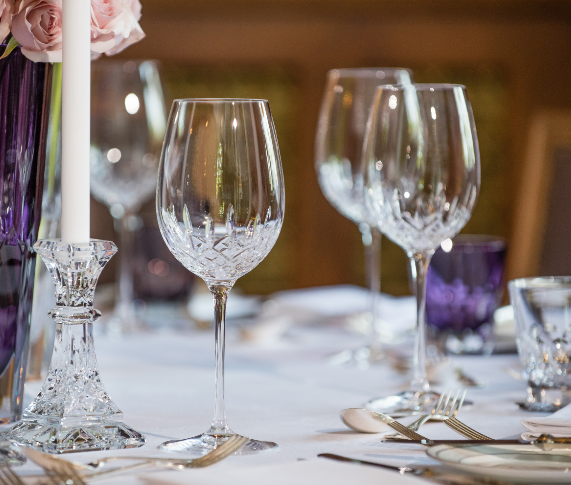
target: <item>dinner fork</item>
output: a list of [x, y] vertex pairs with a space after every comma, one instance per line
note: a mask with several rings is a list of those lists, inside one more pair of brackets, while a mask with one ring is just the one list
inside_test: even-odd
[[[125, 456], [107, 457], [89, 464], [83, 464], [69, 461], [29, 449], [24, 450], [29, 459], [43, 468], [52, 485], [86, 485], [86, 480], [117, 472], [139, 468], [157, 466], [177, 469], [206, 467], [214, 464], [231, 455], [243, 446], [250, 439], [239, 435], [235, 435], [206, 455], [196, 459], [178, 459]], [[81, 473], [80, 470], [94, 470], [102, 466], [106, 462], [120, 459], [131, 460], [139, 460], [138, 463], [90, 473]]]
[[407, 426], [411, 430], [416, 431], [429, 420], [445, 421], [450, 415], [455, 416], [462, 406], [466, 392], [464, 389], [459, 404], [457, 399], [460, 395], [461, 390], [458, 390], [453, 398], [454, 390], [451, 390], [446, 396], [446, 390], [441, 394], [437, 403], [429, 414], [422, 416], [416, 421]]
[[[214, 464], [231, 455], [237, 451], [250, 440], [249, 438], [237, 434], [233, 435], [223, 443], [207, 454], [199, 458], [193, 459], [167, 458], [156, 458], [131, 456], [127, 455], [119, 456], [111, 456], [103, 458], [87, 464], [73, 463], [74, 466], [85, 468], [91, 470], [95, 470], [101, 467], [107, 462], [119, 460], [143, 460], [137, 465], [164, 467], [180, 469], [191, 468], [203, 468]], [[98, 474], [108, 473], [137, 466], [135, 465], [127, 465], [127, 466], [100, 472]]]
[[24, 483], [16, 473], [14, 473], [10, 466], [0, 466], [0, 484], [5, 485], [25, 485]]
[[[466, 393], [466, 388], [462, 391], [458, 390], [453, 399], [454, 390], [451, 390], [446, 397], [446, 391], [443, 392], [436, 406], [432, 410], [430, 415], [423, 416], [408, 427], [416, 432], [421, 426], [429, 420], [441, 420], [446, 425], [459, 434], [469, 439], [476, 440], [491, 440], [493, 439], [471, 428], [456, 418], [456, 416], [463, 404]], [[461, 391], [462, 394], [458, 402]]]

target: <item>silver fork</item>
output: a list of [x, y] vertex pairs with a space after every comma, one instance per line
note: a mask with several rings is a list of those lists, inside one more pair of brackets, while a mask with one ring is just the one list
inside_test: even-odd
[[24, 483], [16, 473], [14, 473], [10, 466], [0, 466], [0, 484], [5, 485], [25, 485]]
[[[444, 401], [446, 391], [443, 392], [437, 404], [430, 415], [422, 416], [420, 419], [409, 425], [410, 429], [419, 430], [420, 426], [430, 420], [440, 420], [451, 429], [468, 439], [477, 440], [491, 440], [493, 439], [471, 428], [456, 418], [456, 416], [463, 404], [466, 393], [466, 389], [462, 390], [458, 390], [453, 399], [454, 390], [451, 390]], [[458, 399], [461, 393], [462, 393], [459, 402]]]
[[450, 416], [451, 412], [453, 417], [456, 413], [457, 414], [463, 403], [466, 392], [464, 389], [460, 401], [456, 406], [461, 390], [457, 391], [453, 398], [454, 390], [451, 390], [446, 396], [446, 389], [441, 395], [437, 403], [432, 410], [430, 414], [421, 416], [418, 420], [408, 425], [409, 429], [416, 431], [429, 420], [445, 421]]
[[[87, 464], [72, 463], [77, 467], [91, 470], [95, 470], [101, 467], [107, 462], [121, 460], [142, 460], [142, 463], [135, 465], [127, 465], [126, 467], [114, 468], [108, 472], [121, 470], [137, 466], [152, 466], [174, 468], [182, 469], [187, 468], [200, 468], [212, 465], [231, 455], [240, 449], [243, 445], [249, 441], [249, 438], [236, 434], [231, 437], [212, 451], [202, 457], [194, 459], [166, 458], [156, 458], [129, 456], [127, 455], [106, 457]], [[106, 472], [98, 472], [102, 474]]]
[[54, 485], [86, 485], [86, 483], [79, 475], [71, 463], [67, 461], [32, 449], [24, 448], [23, 451], [26, 456], [33, 462], [42, 468], [50, 482]]
[[[240, 449], [250, 439], [239, 435], [234, 435], [211, 452], [197, 459], [185, 459], [157, 458], [126, 456], [107, 457], [89, 464], [83, 464], [69, 461], [32, 450], [26, 449], [24, 451], [30, 460], [42, 467], [53, 485], [86, 485], [85, 480], [95, 479], [105, 475], [122, 471], [153, 466], [179, 469], [190, 468], [200, 468], [212, 465], [224, 459]], [[139, 460], [138, 463], [90, 473], [82, 473], [79, 471], [90, 471], [98, 469], [107, 461], [122, 460]]]

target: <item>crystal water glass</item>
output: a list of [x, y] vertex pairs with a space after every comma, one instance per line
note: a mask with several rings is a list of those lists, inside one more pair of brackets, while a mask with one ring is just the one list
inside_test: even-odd
[[414, 355], [413, 376], [409, 390], [397, 395], [374, 399], [367, 404], [368, 408], [391, 414], [414, 414], [430, 408], [439, 395], [431, 391], [426, 372], [426, 332], [425, 311], [427, 270], [434, 251], [444, 240], [454, 237], [470, 219], [478, 195], [480, 183], [480, 164], [477, 137], [472, 111], [464, 86], [441, 84], [417, 84], [405, 86], [387, 85], [378, 87], [371, 110], [364, 147], [363, 170], [365, 199], [371, 216], [375, 218], [382, 233], [405, 250], [410, 262], [417, 300], [417, 332]]
[[521, 406], [530, 411], [553, 412], [571, 403], [571, 277], [538, 277], [512, 280], [508, 285], [511, 303], [514, 309], [516, 328], [516, 342], [521, 363], [528, 376], [527, 400]]
[[132, 231], [142, 224], [136, 215], [142, 204], [151, 199], [155, 193], [159, 158], [166, 127], [166, 111], [159, 67], [158, 63], [149, 60], [129, 61], [97, 61], [92, 64], [91, 191], [93, 197], [108, 207], [113, 218], [116, 231], [119, 235], [120, 258], [116, 280], [118, 289], [114, 314], [108, 324], [109, 332], [120, 332], [137, 326], [133, 303], [132, 237]]
[[461, 234], [453, 239], [444, 241], [436, 251], [431, 261], [427, 276], [426, 312], [429, 340], [435, 344], [438, 350], [448, 353], [491, 353], [494, 345], [493, 332], [493, 316], [501, 301], [505, 284], [505, 270], [506, 244], [503, 238], [483, 235]]
[[[170, 250], [186, 268], [204, 280], [213, 295], [215, 319], [215, 355], [216, 359], [214, 419], [211, 426], [205, 433], [192, 438], [166, 442], [161, 445], [162, 450], [200, 454], [206, 454], [234, 434], [226, 422], [224, 400], [225, 315], [227, 296], [238, 278], [254, 269], [267, 255], [275, 244], [282, 226], [285, 206], [284, 179], [276, 134], [268, 102], [264, 100], [242, 99], [189, 99], [175, 101], [172, 108], [160, 163], [157, 191], [157, 215], [163, 237]], [[275, 448], [275, 443], [251, 440], [242, 448], [241, 453], [253, 453]]]
[[410, 84], [412, 76], [411, 70], [400, 68], [355, 68], [353, 69], [335, 69], [328, 72], [326, 85], [320, 112], [315, 144], [315, 165], [321, 190], [328, 201], [344, 216], [355, 223], [360, 230], [365, 250], [365, 272], [368, 286], [371, 292], [371, 314], [369, 342], [366, 346], [356, 350], [343, 352], [349, 358], [340, 360], [361, 365], [379, 360], [383, 355], [381, 344], [381, 318], [379, 314], [380, 294], [380, 241], [381, 235], [377, 228], [376, 218], [370, 216], [364, 204], [361, 169], [362, 148], [369, 111], [378, 85], [387, 83]]

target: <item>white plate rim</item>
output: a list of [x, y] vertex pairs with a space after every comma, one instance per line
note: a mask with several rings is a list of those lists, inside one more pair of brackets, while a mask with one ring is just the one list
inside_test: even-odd
[[[464, 464], [448, 459], [444, 459], [438, 456], [438, 452], [448, 449], [461, 448], [471, 448], [482, 445], [448, 445], [444, 444], [430, 447], [426, 451], [427, 455], [445, 465], [470, 475], [485, 476], [493, 479], [494, 478], [516, 480], [520, 483], [535, 483], [539, 480], [543, 483], [571, 483], [571, 466], [564, 472], [557, 470], [549, 470], [543, 469], [534, 470], [530, 468], [520, 469], [486, 466], [481, 464], [477, 465], [470, 465]], [[509, 445], [499, 445], [489, 445], [490, 446], [501, 446], [509, 449]], [[571, 456], [571, 451], [564, 454]], [[523, 445], [510, 445], [520, 447]]]

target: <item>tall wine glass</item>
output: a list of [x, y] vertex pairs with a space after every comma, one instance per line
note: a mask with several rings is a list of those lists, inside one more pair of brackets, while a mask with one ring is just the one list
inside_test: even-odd
[[[225, 312], [227, 295], [238, 278], [254, 269], [268, 254], [277, 240], [282, 226], [285, 206], [284, 181], [277, 139], [268, 102], [264, 100], [238, 99], [189, 99], [175, 101], [172, 108], [160, 164], [157, 191], [157, 212], [160, 229], [168, 248], [185, 267], [204, 280], [213, 295], [215, 319], [215, 349], [216, 365], [214, 418], [210, 429], [197, 437], [163, 443], [160, 449], [198, 454], [207, 453], [234, 434], [226, 422], [224, 403]], [[242, 453], [251, 453], [275, 448], [275, 443], [251, 440], [242, 449]]]
[[132, 231], [140, 224], [136, 215], [142, 204], [152, 198], [155, 192], [159, 157], [166, 126], [166, 111], [158, 64], [152, 60], [139, 61], [98, 61], [93, 63], [92, 70], [91, 174], [91, 194], [108, 207], [114, 220], [115, 228], [119, 235], [119, 264], [117, 276], [118, 289], [115, 310], [109, 325], [110, 330], [118, 332], [133, 328], [136, 324], [133, 306], [133, 275], [130, 256], [132, 252]]
[[389, 414], [413, 414], [431, 407], [438, 394], [432, 392], [426, 375], [425, 354], [425, 318], [426, 274], [432, 255], [441, 242], [456, 235], [470, 219], [478, 195], [480, 183], [480, 166], [477, 136], [472, 112], [464, 85], [418, 84], [406, 86], [381, 86], [377, 88], [368, 124], [364, 150], [363, 165], [365, 197], [371, 216], [375, 218], [382, 233], [405, 250], [409, 259], [417, 297], [417, 330], [412, 381], [409, 390], [401, 394], [371, 400], [366, 407]]
[[329, 71], [319, 119], [315, 145], [315, 164], [320, 186], [325, 197], [341, 214], [357, 224], [362, 236], [365, 252], [365, 271], [367, 283], [371, 293], [371, 315], [369, 341], [366, 346], [356, 350], [342, 352], [340, 360], [363, 366], [380, 360], [383, 355], [381, 344], [381, 318], [379, 314], [380, 292], [380, 243], [381, 235], [378, 229], [376, 220], [369, 215], [364, 204], [362, 189], [361, 161], [363, 141], [369, 112], [377, 85], [390, 83], [403, 84], [411, 84], [412, 71], [402, 68], [356, 68], [354, 69], [336, 69]]

